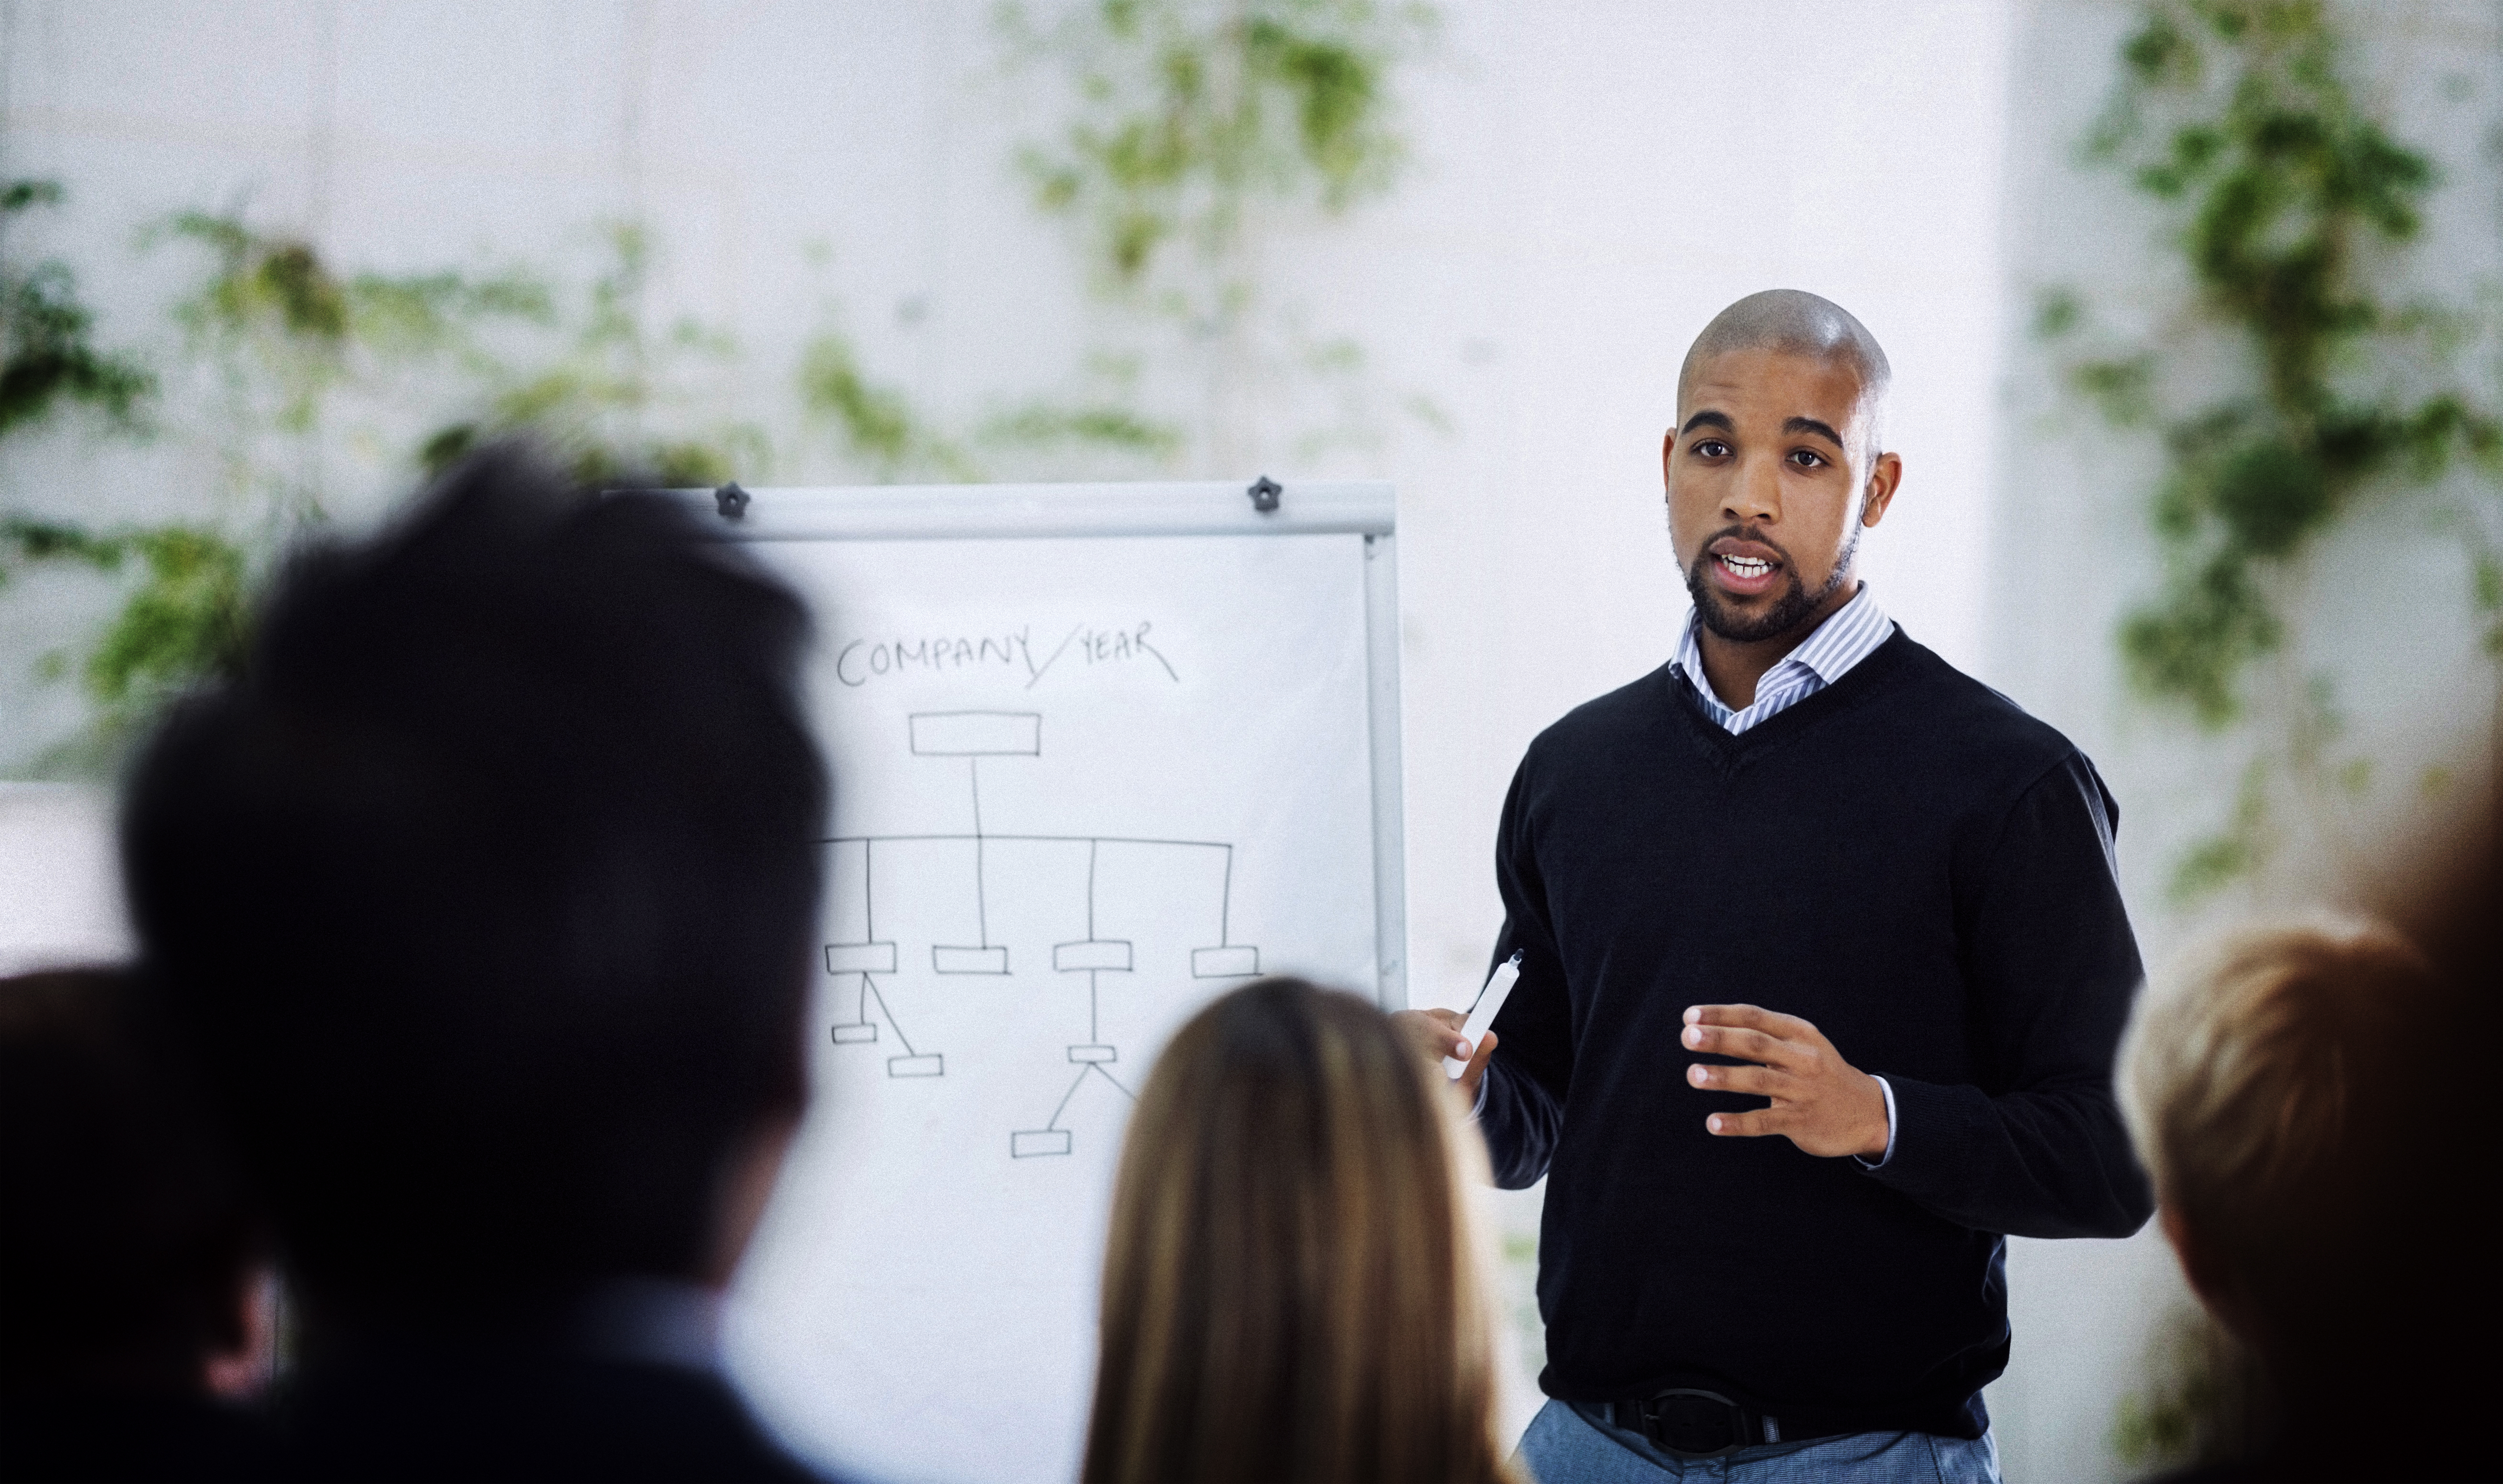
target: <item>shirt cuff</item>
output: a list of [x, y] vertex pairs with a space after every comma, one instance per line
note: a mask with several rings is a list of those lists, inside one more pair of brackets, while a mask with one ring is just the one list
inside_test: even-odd
[[1854, 1156], [1863, 1168], [1872, 1170], [1881, 1168], [1891, 1160], [1894, 1152], [1898, 1124], [1895, 1096], [1890, 1083], [1883, 1076], [1873, 1076], [1882, 1088], [1885, 1102], [1887, 1122], [1887, 1139], [1885, 1148], [1879, 1159], [1871, 1161], [1858, 1156]]

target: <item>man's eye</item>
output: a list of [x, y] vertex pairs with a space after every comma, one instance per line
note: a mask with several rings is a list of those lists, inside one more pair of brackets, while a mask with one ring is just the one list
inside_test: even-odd
[[1694, 446], [1694, 452], [1703, 458], [1718, 458], [1726, 456], [1730, 451], [1729, 446], [1723, 441], [1716, 439], [1704, 439]]
[[1800, 449], [1795, 451], [1791, 456], [1792, 462], [1804, 468], [1822, 466], [1827, 461], [1820, 455], [1810, 450]]

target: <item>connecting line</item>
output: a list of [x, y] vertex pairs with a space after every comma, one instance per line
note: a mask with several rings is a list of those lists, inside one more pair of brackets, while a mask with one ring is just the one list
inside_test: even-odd
[[874, 863], [873, 856], [874, 840], [863, 839], [864, 856], [863, 884], [865, 928], [864, 939], [870, 942], [875, 942], [874, 912]]
[[985, 885], [985, 849], [979, 799], [978, 769], [980, 758], [977, 756], [968, 759], [971, 778], [977, 862], [977, 931], [980, 945], [986, 949], [990, 947], [987, 936]]
[[[872, 991], [869, 974], [863, 973], [859, 976], [861, 983], [854, 1024], [868, 1022], [868, 1004]], [[892, 1024], [892, 1016], [888, 1018]], [[900, 1038], [901, 1034], [900, 1028], [898, 1032]]]
[[861, 976], [869, 994], [876, 999], [880, 1011], [904, 1046], [907, 1056], [918, 1054], [914, 1049], [869, 974], [865, 973]]
[[[1087, 938], [1090, 942], [1096, 938], [1095, 905], [1097, 862], [1101, 842], [1089, 840], [1089, 866], [1087, 887]], [[1098, 1044], [1101, 1040], [1098, 1028], [1098, 971], [1089, 969], [1089, 1014], [1090, 1019], [1089, 1044]]]
[[1056, 1130], [1058, 1119], [1065, 1111], [1069, 1103], [1093, 1068], [1091, 1063], [1086, 1068], [1082, 1068], [1060, 1102], [1046, 1126], [1046, 1130]]
[[1220, 946], [1230, 946], [1230, 888], [1233, 846], [1227, 844], [1224, 847], [1223, 884], [1220, 899]]
[[1136, 1095], [1102, 1068], [1101, 1063], [1088, 1063], [1080, 1072], [1062, 1098], [1046, 1127], [1046, 1131], [1056, 1131], [1058, 1121], [1077, 1092], [1088, 1076], [1099, 1076], [1126, 1098], [1135, 1103]]

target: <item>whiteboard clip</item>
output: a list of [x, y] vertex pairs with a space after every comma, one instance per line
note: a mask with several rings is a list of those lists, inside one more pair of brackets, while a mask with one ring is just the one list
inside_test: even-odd
[[1264, 474], [1256, 479], [1247, 491], [1256, 511], [1263, 514], [1272, 513], [1278, 510], [1283, 490], [1282, 486]]
[[735, 521], [742, 520], [744, 511], [752, 499], [735, 480], [718, 487], [715, 492], [718, 512], [723, 519]]

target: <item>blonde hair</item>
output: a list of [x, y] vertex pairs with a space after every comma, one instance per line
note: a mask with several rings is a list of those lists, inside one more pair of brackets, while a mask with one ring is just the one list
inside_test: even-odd
[[2195, 951], [2142, 999], [2123, 1041], [2119, 1088], [2125, 1119], [2159, 1196], [2260, 1305], [2319, 1308], [2329, 1298], [2312, 1286], [2340, 1267], [2387, 1211], [2372, 1192], [2380, 1174], [2398, 1163], [2401, 1120], [2411, 1103], [2408, 1040], [2441, 1025], [2442, 989], [2432, 965], [2409, 941], [2375, 921], [2323, 916], [2232, 933]]
[[1470, 1166], [1449, 1096], [1372, 1004], [1293, 979], [1266, 979], [1232, 992], [1202, 1011], [1173, 1038], [1142, 1091], [1119, 1168], [1100, 1303], [1102, 1350], [1082, 1473], [1086, 1481], [1487, 1481], [1510, 1478], [1494, 1441], [1492, 1347], [1462, 1180]]

